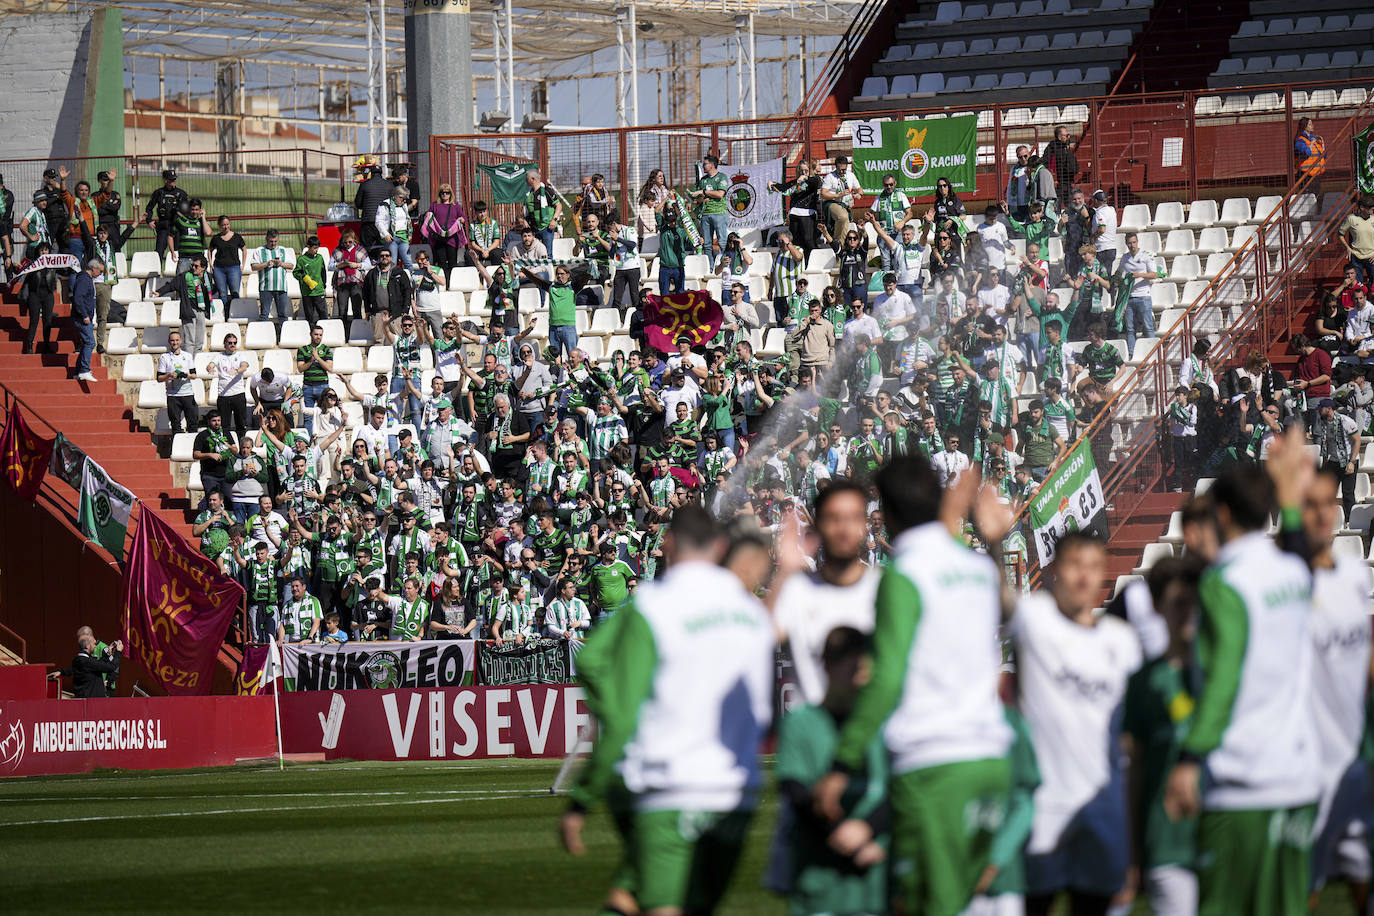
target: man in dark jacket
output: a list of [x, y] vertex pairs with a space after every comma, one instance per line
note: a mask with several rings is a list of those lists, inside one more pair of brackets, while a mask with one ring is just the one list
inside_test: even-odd
[[110, 647], [113, 651], [108, 658], [96, 657], [97, 642], [92, 635], [83, 635], [78, 638], [79, 652], [74, 658], [71, 667], [53, 673], [50, 677], [57, 675], [74, 678], [74, 695], [79, 698], [104, 698], [109, 696], [106, 687], [106, 676], [118, 674], [120, 654], [123, 648], [122, 641], [116, 640]]
[[413, 284], [408, 272], [399, 265], [393, 264], [390, 251], [382, 249], [377, 252], [376, 265], [364, 276], [362, 292], [365, 311], [372, 324], [374, 341], [380, 343], [387, 342], [396, 330], [393, 326], [388, 336], [387, 326], [409, 313], [413, 297]]
[[0, 174], [0, 258], [3, 262], [3, 267], [8, 277], [12, 265], [13, 249], [11, 238], [15, 223], [15, 198], [13, 192], [4, 186], [4, 177]]
[[164, 259], [167, 251], [173, 242], [176, 216], [185, 203], [189, 213], [189, 194], [176, 186], [177, 174], [173, 169], [167, 169], [162, 172], [164, 186], [151, 194], [145, 212], [145, 224], [156, 229], [156, 248], [160, 261]]
[[48, 205], [45, 214], [48, 230], [54, 253], [66, 253], [70, 236], [70, 226], [71, 212], [67, 203], [65, 182], [69, 173], [64, 165], [58, 169], [47, 168], [43, 174], [43, 190], [47, 193]]
[[75, 369], [76, 379], [82, 381], [97, 381], [90, 371], [91, 355], [95, 347], [96, 310], [95, 278], [104, 275], [105, 266], [99, 258], [91, 258], [86, 266], [73, 277], [71, 293], [72, 297], [71, 318], [75, 327], [79, 343]]
[[381, 244], [380, 234], [375, 224], [377, 207], [391, 197], [395, 190], [395, 185], [383, 177], [380, 164], [368, 164], [362, 167], [363, 174], [367, 176], [356, 191], [354, 204], [361, 222], [359, 242], [371, 255], [375, 255], [377, 249]]
[[1069, 139], [1069, 129], [1061, 124], [1055, 131], [1055, 137], [1045, 148], [1041, 155], [1042, 162], [1049, 168], [1055, 179], [1055, 183], [1060, 199], [1065, 199], [1073, 185], [1074, 179], [1079, 170], [1079, 165]]

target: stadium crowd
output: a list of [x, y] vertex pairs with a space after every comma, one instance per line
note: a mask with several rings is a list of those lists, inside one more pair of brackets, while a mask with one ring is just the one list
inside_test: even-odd
[[[1126, 359], [1111, 340], [1154, 336], [1150, 286], [1161, 270], [1102, 193], [1073, 188], [1062, 157], [1023, 152], [1004, 196], [969, 227], [961, 200], [941, 181], [932, 204], [914, 205], [891, 182], [865, 210], [843, 156], [825, 176], [805, 162], [787, 184], [789, 227], [774, 233], [765, 301], [750, 301], [751, 249], [726, 229], [723, 177], [710, 154], [697, 181], [674, 190], [655, 172], [636, 199], [633, 226], [621, 223], [601, 177], [592, 176], [564, 219], [563, 196], [531, 170], [523, 216], [503, 227], [479, 201], [469, 215], [446, 185], [424, 213], [405, 183], [364, 162], [357, 202], [362, 230], [328, 253], [310, 236], [295, 259], [273, 231], [252, 251], [222, 218], [218, 236], [170, 172], [147, 210], [160, 252], [175, 251], [182, 324], [157, 364], [174, 430], [193, 430], [204, 500], [193, 519], [203, 552], [246, 586], [251, 614], [240, 640], [335, 643], [387, 639], [572, 640], [602, 731], [562, 829], [576, 852], [584, 810], [605, 796], [620, 805], [630, 854], [608, 912], [707, 910], [728, 883], [757, 789], [756, 746], [768, 719], [774, 645], [787, 640], [807, 707], [783, 725], [777, 772], [796, 832], [779, 880], [800, 912], [882, 912], [893, 894], [912, 912], [1048, 912], [1055, 894], [1069, 892], [1074, 913], [1103, 913], [1139, 888], [1163, 911], [1244, 912], [1297, 912], [1314, 882], [1325, 879], [1365, 802], [1344, 800], [1362, 730], [1369, 663], [1368, 580], [1330, 557], [1336, 507], [1349, 512], [1371, 405], [1370, 201], [1341, 228], [1354, 262], [1308, 334], [1292, 338], [1298, 368], [1286, 379], [1258, 352], [1223, 373], [1199, 339], [1159, 420], [1169, 429], [1177, 489], [1217, 475], [1210, 498], [1188, 509], [1187, 552], [1097, 616], [1106, 545], [1082, 532], [1060, 539], [1044, 592], [1004, 596], [1005, 573], [1027, 550], [1010, 519], [1104, 409]], [[259, 274], [261, 320], [294, 318], [285, 275], [298, 279], [311, 340], [294, 352], [299, 383], [249, 366], [232, 334], [210, 358], [219, 404], [201, 416], [190, 391], [214, 295], [232, 303], [242, 267]], [[81, 187], [72, 206], [57, 172], [19, 222], [32, 258], [63, 247], [108, 287], [118, 224], [86, 223]], [[710, 341], [683, 334], [658, 350], [642, 258], [656, 251], [661, 295], [684, 290], [686, 257], [703, 253], [729, 293]], [[370, 319], [375, 339], [393, 347], [393, 367], [367, 391], [330, 389], [334, 352], [322, 341], [329, 273], [337, 318]], [[595, 363], [579, 345], [577, 309], [616, 308], [637, 347]], [[461, 259], [487, 282], [488, 326], [445, 314], [435, 300]], [[23, 279], [31, 340], [52, 309], [54, 275], [38, 269]], [[1131, 774], [1145, 794], [1127, 797], [1113, 729], [1123, 707]], [[520, 307], [522, 286], [548, 304], [547, 346]], [[783, 354], [760, 359], [750, 338], [752, 328], [781, 328]], [[810, 290], [812, 253], [832, 252], [835, 282]], [[1013, 688], [1002, 681], [998, 634], [1007, 636], [1019, 676]], [[550, 256], [565, 221], [577, 239], [573, 260]], [[755, 601], [777, 557], [772, 621]], [[1091, 444], [1100, 466], [1110, 461], [1110, 424], [1101, 423]], [[364, 405], [364, 424], [346, 424], [341, 395]], [[660, 816], [701, 815], [690, 838]], [[1281, 508], [1280, 546], [1261, 531]], [[1305, 455], [1307, 430], [1319, 450], [1319, 474]], [[719, 542], [723, 521], [738, 535], [727, 551]], [[1345, 877], [1368, 879], [1368, 856]]]
[[[386, 178], [374, 157], [357, 162], [359, 233], [347, 230], [332, 252], [311, 235], [296, 255], [271, 228], [255, 249], [221, 216], [218, 233], [169, 169], [138, 223], [122, 229], [113, 171], [66, 191], [67, 169], [50, 170], [18, 224], [31, 259], [51, 248], [87, 261], [91, 281], [72, 284], [75, 301], [94, 298], [95, 341], [103, 343], [118, 250], [140, 224], [155, 230], [158, 254], [173, 253], [182, 324], [157, 362], [173, 432], [191, 429], [205, 497], [192, 522], [205, 552], [247, 583], [259, 622], [247, 637], [317, 638], [331, 612], [350, 639], [385, 634], [409, 579], [432, 608], [433, 634], [498, 635], [579, 635], [660, 565], [662, 526], [678, 506], [700, 501], [720, 518], [746, 513], [771, 526], [788, 505], [809, 506], [829, 478], [866, 480], [896, 456], [922, 453], [947, 487], [972, 467], [1015, 511], [1103, 412], [1126, 362], [1113, 337], [1124, 333], [1127, 354], [1154, 332], [1150, 285], [1164, 271], [1132, 231], [1123, 233], [1106, 194], [1073, 188], [1072, 138], [1063, 126], [1041, 153], [1019, 146], [1004, 198], [973, 221], [943, 178], [931, 204], [909, 201], [891, 175], [867, 208], [856, 207], [857, 183], [843, 155], [825, 175], [805, 160], [786, 184], [788, 224], [768, 237], [767, 296], [749, 301], [755, 251], [725, 229], [725, 176], [709, 153], [695, 182], [675, 189], [654, 169], [624, 225], [599, 173], [570, 202], [531, 168], [521, 215], [503, 226], [483, 200], [465, 208], [446, 184], [423, 212], [403, 165]], [[1374, 304], [1369, 301], [1374, 202], [1364, 198], [1340, 231], [1352, 261], [1309, 334], [1293, 338], [1298, 369], [1287, 379], [1258, 351], [1230, 370], [1212, 366], [1204, 336], [1180, 368], [1173, 400], [1160, 406], [1178, 490], [1237, 463], [1259, 462], [1283, 426], [1303, 417], [1325, 465], [1338, 474], [1348, 515], [1374, 393], [1366, 378]], [[202, 417], [191, 393], [214, 299], [232, 305], [244, 270], [258, 274], [260, 320], [308, 320], [311, 341], [295, 350], [295, 378], [252, 369], [231, 332], [209, 361], [218, 403]], [[726, 292], [716, 333], [703, 345], [684, 334], [662, 350], [649, 342], [645, 253], [655, 253], [661, 295], [683, 288], [687, 255], [705, 253]], [[338, 319], [368, 319], [375, 341], [393, 347], [393, 368], [367, 387], [333, 373], [333, 350], [321, 341], [329, 287]], [[616, 308], [634, 346], [597, 363], [579, 346], [578, 309]], [[461, 265], [473, 266], [487, 285], [488, 325], [444, 312], [436, 298]], [[51, 311], [59, 270], [33, 270], [21, 281], [32, 341]], [[538, 345], [532, 316], [521, 312], [521, 287], [536, 289], [547, 312], [547, 347]], [[891, 548], [874, 502], [868, 559], [879, 563]], [[1112, 424], [1097, 423], [1091, 445], [1099, 468], [1111, 461]], [[753, 331], [782, 329], [782, 355], [759, 357]], [[291, 580], [299, 575], [316, 622], [301, 625]], [[553, 260], [554, 238], [566, 229], [575, 238], [574, 259]], [[1007, 544], [1012, 566], [1026, 554], [1021, 530]], [[817, 263], [830, 266], [833, 283], [811, 290]], [[346, 422], [343, 403], [361, 402], [361, 424]], [[414, 621], [396, 632], [417, 639], [427, 627]], [[300, 283], [298, 303], [288, 295], [288, 273]]]

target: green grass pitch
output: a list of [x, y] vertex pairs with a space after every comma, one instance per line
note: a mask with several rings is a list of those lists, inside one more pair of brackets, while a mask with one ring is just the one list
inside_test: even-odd
[[[588, 822], [588, 857], [574, 860], [559, 849], [555, 829], [565, 801], [548, 793], [558, 762], [513, 760], [390, 764], [374, 762], [258, 766], [151, 773], [113, 773], [0, 781], [0, 904], [5, 912], [62, 912], [77, 906], [97, 912], [284, 912], [441, 911], [462, 914], [593, 914], [599, 904], [621, 849], [604, 810]], [[775, 801], [770, 792], [753, 824], [746, 853], [721, 913], [770, 916], [785, 912], [780, 900], [761, 888], [774, 821]], [[1352, 913], [1344, 887], [1327, 891], [1317, 912], [1322, 916]]]

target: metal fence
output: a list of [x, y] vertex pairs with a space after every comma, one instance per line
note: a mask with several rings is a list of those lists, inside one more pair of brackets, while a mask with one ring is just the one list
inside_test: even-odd
[[[1117, 207], [1162, 199], [1219, 197], [1291, 187], [1294, 177], [1291, 150], [1299, 119], [1313, 117], [1318, 132], [1330, 137], [1348, 121], [1358, 104], [1340, 105], [1347, 89], [1365, 90], [1369, 81], [1328, 81], [1248, 88], [1243, 98], [1235, 90], [1158, 93], [1117, 97], [1071, 98], [1027, 104], [991, 105], [972, 112], [942, 106], [767, 119], [558, 132], [432, 136], [430, 152], [435, 174], [459, 186], [470, 179], [471, 163], [488, 159], [534, 161], [554, 185], [571, 196], [594, 172], [604, 175], [622, 217], [629, 217], [638, 191], [653, 169], [663, 169], [672, 186], [692, 180], [692, 167], [707, 151], [716, 151], [723, 162], [742, 163], [783, 156], [791, 164], [803, 156], [824, 161], [851, 150], [850, 129], [854, 121], [977, 114], [978, 188], [969, 200], [992, 201], [1003, 199], [1017, 145], [1043, 150], [1059, 124], [1068, 125], [1079, 163], [1076, 185], [1104, 189]], [[1332, 168], [1350, 169], [1350, 145], [1327, 143]]]
[[[262, 238], [268, 228], [276, 228], [296, 248], [332, 204], [342, 200], [352, 204], [355, 191], [352, 168], [355, 156], [298, 148], [221, 153], [217, 151], [138, 156], [0, 160], [0, 171], [6, 187], [13, 191], [20, 216], [29, 205], [32, 193], [42, 186], [44, 169], [65, 167], [70, 172], [66, 187], [74, 193], [77, 181], [87, 180], [95, 192], [98, 172], [115, 170], [115, 188], [123, 198], [122, 216], [126, 225], [143, 219], [150, 195], [162, 186], [161, 172], [170, 167], [178, 172], [178, 185], [201, 202], [212, 225], [221, 214], [231, 216], [237, 230], [252, 242]], [[130, 237], [126, 252], [152, 250], [155, 238], [152, 230], [140, 229]], [[428, 160], [427, 150], [394, 153], [387, 162], [405, 161], [424, 169]]]

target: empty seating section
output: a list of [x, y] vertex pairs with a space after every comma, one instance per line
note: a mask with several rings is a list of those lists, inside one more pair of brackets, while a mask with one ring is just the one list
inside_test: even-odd
[[998, 102], [1029, 102], [1072, 95], [1104, 94], [1129, 53], [1130, 46], [1148, 19], [1153, 0], [1025, 0], [1019, 3], [940, 3], [933, 20], [914, 15], [897, 27], [895, 42], [863, 82], [851, 106], [856, 110], [875, 110], [939, 96], [942, 105], [976, 104], [994, 96]]
[[[1229, 42], [1230, 55], [1222, 60], [1207, 82], [1214, 88], [1311, 81], [1315, 79], [1345, 80], [1374, 77], [1374, 12], [1368, 5], [1342, 0], [1323, 0], [1302, 4], [1300, 9], [1265, 1], [1251, 4], [1251, 18], [1241, 24]], [[1342, 106], [1349, 105], [1355, 96], [1340, 102]]]

